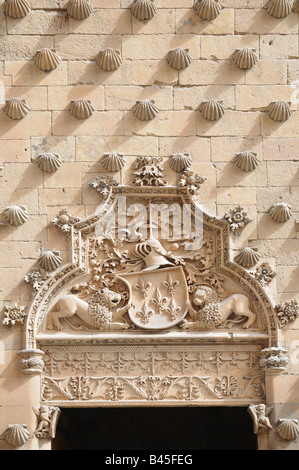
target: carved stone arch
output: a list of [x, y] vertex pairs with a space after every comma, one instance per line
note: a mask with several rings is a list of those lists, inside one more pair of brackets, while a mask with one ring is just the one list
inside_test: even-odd
[[[84, 220], [75, 219], [65, 210], [52, 222], [69, 236], [72, 250], [72, 262], [47, 275], [36, 290], [28, 313], [22, 354], [25, 373], [40, 373], [42, 377], [41, 402], [49, 406], [151, 406], [185, 406], [191, 403], [198, 406], [212, 405], [242, 406], [265, 401], [264, 371], [259, 366], [261, 350], [277, 345], [278, 326], [272, 302], [262, 285], [247, 271], [230, 260], [230, 225], [226, 220], [211, 216], [203, 211], [188, 188], [172, 186], [143, 187], [119, 186], [106, 179], [99, 192], [104, 188], [109, 190], [102, 193], [103, 199], [95, 214]], [[194, 228], [202, 227], [202, 245], [190, 255], [185, 245], [154, 238], [151, 230], [148, 239], [125, 238], [123, 242], [106, 234], [100, 242], [96, 230], [98, 224], [108, 222], [125, 196], [126, 208], [139, 202], [149, 209], [155, 203], [185, 205], [191, 216], [192, 237], [196, 238]], [[83, 312], [80, 317], [78, 304], [73, 316], [66, 318], [68, 304], [59, 310], [63, 331], [49, 329], [48, 319], [56, 318], [56, 303], [69, 294], [83, 302]], [[246, 313], [233, 311], [223, 318], [222, 306], [227, 299], [234, 299], [239, 294], [243, 301], [249, 301], [254, 324], [245, 329]], [[205, 285], [217, 300], [212, 302], [208, 297], [199, 308], [194, 302], [200, 287]], [[217, 323], [202, 328], [199, 318], [205, 308], [213, 313], [211, 319]], [[117, 296], [118, 309], [111, 304], [107, 311], [107, 299], [102, 303], [102, 296], [106, 295], [105, 288]], [[105, 315], [95, 324], [90, 315]], [[151, 298], [145, 302], [146, 288], [151, 292]], [[113, 255], [119, 253], [119, 260], [113, 264]], [[121, 251], [126, 243], [131, 248]], [[83, 326], [87, 327], [87, 331], [77, 330]], [[157, 322], [150, 326], [153, 316]], [[114, 312], [119, 314], [115, 321]], [[180, 290], [174, 290], [180, 284]]]

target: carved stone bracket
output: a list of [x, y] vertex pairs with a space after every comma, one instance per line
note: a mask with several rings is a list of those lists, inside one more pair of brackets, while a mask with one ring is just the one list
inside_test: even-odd
[[261, 358], [259, 362], [260, 367], [266, 372], [269, 371], [276, 372], [280, 372], [285, 371], [289, 363], [289, 359], [287, 355], [288, 350], [284, 348], [276, 347], [270, 347], [272, 348], [267, 348], [261, 351]]

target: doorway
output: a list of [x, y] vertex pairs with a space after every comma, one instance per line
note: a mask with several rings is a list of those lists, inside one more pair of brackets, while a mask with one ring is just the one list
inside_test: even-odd
[[52, 442], [52, 450], [173, 450], [256, 450], [256, 438], [253, 432], [252, 420], [248, 413], [247, 408], [239, 407], [178, 407], [174, 408], [150, 407], [144, 408], [63, 408], [58, 424], [56, 437]]

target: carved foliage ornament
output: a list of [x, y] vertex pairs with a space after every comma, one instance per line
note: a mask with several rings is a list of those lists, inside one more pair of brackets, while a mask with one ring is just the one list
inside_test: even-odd
[[5, 317], [3, 321], [2, 322], [3, 325], [9, 326], [13, 326], [17, 324], [23, 325], [24, 324], [24, 320], [26, 316], [26, 307], [24, 306], [20, 306], [16, 304], [12, 306], [5, 305], [5, 308], [4, 313]]

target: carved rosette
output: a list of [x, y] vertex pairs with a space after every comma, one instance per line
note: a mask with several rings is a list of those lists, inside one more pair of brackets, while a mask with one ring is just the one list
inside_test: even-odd
[[22, 325], [24, 324], [24, 320], [26, 316], [26, 308], [27, 307], [16, 304], [11, 306], [5, 304], [5, 308], [4, 313], [5, 317], [3, 321], [2, 322], [3, 325], [9, 326], [13, 326], [17, 324]]
[[26, 375], [42, 374], [43, 369], [44, 367], [44, 363], [43, 359], [44, 353], [42, 350], [36, 349], [25, 349], [18, 352], [21, 357], [21, 372]]

